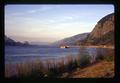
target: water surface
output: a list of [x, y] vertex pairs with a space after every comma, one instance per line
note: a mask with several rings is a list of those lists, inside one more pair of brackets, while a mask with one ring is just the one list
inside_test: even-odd
[[105, 55], [106, 55], [111, 52], [114, 52], [114, 49], [102, 48], [95, 48], [85, 47], [87, 48], [80, 47], [82, 48], [78, 47], [66, 48], [65, 49], [57, 47], [28, 47], [12, 46], [5, 46], [5, 61], [6, 65], [8, 63], [18, 63], [30, 61], [35, 61], [37, 59], [38, 61], [38, 59], [42, 60], [49, 59], [58, 59], [62, 57], [70, 56], [74, 56], [72, 57], [81, 55], [83, 56], [86, 55], [90, 56]]

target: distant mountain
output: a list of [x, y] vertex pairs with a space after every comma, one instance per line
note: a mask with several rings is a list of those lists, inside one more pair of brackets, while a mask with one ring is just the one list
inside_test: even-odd
[[33, 46], [38, 47], [53, 47], [51, 46], [50, 46], [44, 43], [38, 42], [40, 43], [42, 44], [36, 44], [36, 42], [30, 43], [32, 42], [25, 41], [24, 43], [20, 42], [16, 42], [16, 41], [6, 36], [5, 37], [5, 46], [30, 46], [35, 47]]
[[50, 43], [46, 42], [28, 42], [32, 45], [50, 45]]
[[85, 39], [88, 35], [90, 33], [81, 33], [83, 34], [79, 34], [71, 37], [65, 38], [61, 40], [55, 42], [51, 44], [54, 45], [58, 45], [56, 46], [63, 45], [76, 45], [77, 40], [78, 41], [81, 41]]
[[30, 45], [29, 42], [25, 41], [24, 43], [18, 42], [17, 42], [14, 40], [6, 36], [5, 37], [5, 45], [8, 46], [29, 46]]
[[15, 42], [15, 41], [11, 39], [6, 36], [5, 37], [5, 44], [7, 44]]
[[104, 17], [99, 21], [98, 22], [92, 31], [84, 41], [84, 45], [114, 45], [114, 13], [110, 14]]

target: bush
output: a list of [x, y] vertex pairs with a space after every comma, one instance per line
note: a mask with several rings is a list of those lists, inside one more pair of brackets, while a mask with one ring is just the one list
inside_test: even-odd
[[79, 61], [78, 61], [75, 59], [73, 63], [73, 68], [75, 68], [79, 67]]
[[105, 56], [104, 60], [109, 62], [114, 61], [114, 56], [112, 55], [107, 55], [109, 56]]
[[69, 62], [67, 65], [67, 71], [70, 71], [74, 69], [75, 67], [74, 62]]
[[100, 55], [96, 57], [96, 61], [102, 61], [100, 60], [109, 61], [113, 61], [114, 60], [114, 56], [112, 55]]
[[43, 78], [44, 77], [44, 73], [42, 71], [38, 70], [33, 70], [29, 76], [27, 77], [34, 78]]
[[54, 68], [50, 68], [47, 73], [47, 77], [57, 77], [60, 73], [59, 69], [56, 67]]
[[80, 67], [82, 67], [86, 66], [91, 63], [90, 59], [92, 58], [88, 55], [81, 55], [80, 60]]
[[97, 62], [98, 61], [104, 60], [105, 56], [101, 55], [97, 55], [99, 56], [95, 56], [97, 57], [95, 58]]

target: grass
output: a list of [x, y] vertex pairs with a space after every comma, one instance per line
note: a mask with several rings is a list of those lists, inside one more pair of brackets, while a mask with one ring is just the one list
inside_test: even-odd
[[66, 78], [67, 77], [68, 78], [113, 78], [114, 76], [114, 62], [102, 61], [101, 61], [97, 63], [96, 64], [85, 67], [85, 68], [73, 71], [72, 72], [67, 74], [66, 77], [65, 76], [62, 77]]
[[96, 61], [103, 61], [101, 60], [108, 61], [109, 62], [114, 61], [114, 53], [110, 53], [112, 52], [109, 53], [105, 55], [99, 55], [96, 57]]
[[[85, 56], [78, 56], [75, 58], [74, 58], [71, 56], [63, 57], [58, 60], [46, 60], [45, 63], [43, 63], [39, 60], [35, 60], [37, 61], [30, 63], [32, 62], [26, 63], [20, 63], [15, 65], [15, 67], [10, 66], [12, 64], [8, 64], [9, 66], [8, 68], [6, 66], [5, 71], [6, 77], [23, 78], [23, 79], [26, 78], [42, 78], [46, 77], [51, 78], [58, 78], [60, 77], [67, 72], [69, 73], [70, 72], [77, 69], [82, 69], [80, 68], [85, 67], [91, 64], [91, 57], [87, 55], [83, 55]], [[100, 55], [95, 58], [96, 60], [93, 62], [100, 61], [105, 61], [110, 62], [114, 61], [114, 56], [112, 55], [106, 56]], [[8, 71], [9, 72], [11, 71], [7, 69], [11, 69], [14, 68], [15, 68], [16, 72], [16, 74], [12, 76], [8, 75]], [[100, 70], [102, 67], [103, 66], [104, 66], [103, 64], [101, 67]], [[95, 70], [95, 69], [96, 68], [92, 69]], [[68, 76], [63, 76], [66, 77]], [[86, 75], [88, 75], [87, 73]]]
[[106, 56], [101, 55], [97, 56], [96, 59], [95, 63], [89, 65], [83, 68], [80, 67], [75, 70], [74, 70], [70, 72], [62, 73], [64, 74], [60, 77], [63, 78], [113, 78], [114, 76], [114, 54], [112, 55], [104, 55]]

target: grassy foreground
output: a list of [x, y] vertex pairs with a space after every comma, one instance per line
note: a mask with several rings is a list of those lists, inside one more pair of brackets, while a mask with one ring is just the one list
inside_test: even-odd
[[115, 55], [108, 55], [106, 56], [99, 56], [96, 58], [96, 62], [95, 62], [91, 64], [86, 67], [80, 68], [80, 67], [75, 70], [71, 71], [72, 72], [67, 72], [62, 74], [61, 78], [113, 78], [115, 74], [114, 69], [115, 71], [114, 67], [115, 69], [114, 56]]
[[[105, 55], [107, 56], [100, 55], [96, 57], [93, 57], [96, 59], [92, 59], [92, 57], [86, 55], [82, 56], [79, 56], [73, 59], [73, 57], [69, 56], [68, 56], [64, 58], [62, 58], [57, 62], [54, 60], [48, 61], [50, 60], [46, 61], [46, 67], [42, 62], [38, 61], [34, 62], [36, 63], [27, 63], [17, 64], [16, 66], [12, 66], [9, 64], [10, 65], [5, 68], [5, 76], [9, 78], [20, 78], [24, 79], [28, 78], [32, 79], [30, 78], [42, 78], [46, 77], [51, 78], [110, 78], [114, 77], [114, 54], [111, 53], [110, 55]], [[11, 69], [15, 69], [16, 71], [17, 69], [16, 74], [15, 74], [11, 76], [11, 74], [15, 73], [15, 71]]]
[[114, 76], [114, 62], [102, 61], [101, 61], [97, 63], [89, 66], [82, 69], [78, 68], [75, 70], [69, 73], [65, 73], [60, 77], [63, 78], [67, 78], [65, 77], [70, 78], [113, 78]]

